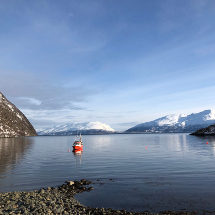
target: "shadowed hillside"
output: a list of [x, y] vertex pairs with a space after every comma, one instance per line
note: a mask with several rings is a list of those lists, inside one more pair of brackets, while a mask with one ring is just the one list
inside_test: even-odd
[[12, 137], [31, 136], [37, 136], [37, 134], [34, 128], [22, 112], [14, 105], [6, 99], [6, 98], [0, 91], [0, 137]]

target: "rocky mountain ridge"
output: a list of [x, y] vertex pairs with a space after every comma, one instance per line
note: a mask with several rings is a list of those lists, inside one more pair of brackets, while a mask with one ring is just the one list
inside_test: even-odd
[[192, 135], [200, 135], [198, 136], [207, 135], [215, 135], [215, 124], [213, 125], [211, 125], [205, 128], [202, 128], [198, 130], [193, 133], [190, 134]]
[[188, 115], [184, 114], [171, 114], [155, 120], [137, 125], [127, 130], [126, 131], [126, 132], [131, 133], [156, 133], [177, 132], [186, 132], [190, 133], [194, 132], [199, 129], [206, 127], [215, 123], [215, 110], [204, 110], [204, 111], [197, 113], [193, 113]]
[[5, 96], [0, 92], [0, 137], [12, 137], [31, 136], [37, 136], [37, 134], [34, 128], [25, 116], [17, 107], [7, 100]]
[[76, 123], [70, 123], [63, 125], [55, 126], [52, 128], [42, 130], [40, 129], [37, 130], [38, 135], [70, 135], [77, 134], [77, 132], [83, 134], [106, 134], [115, 132], [115, 130], [110, 127], [110, 126], [97, 121], [98, 122], [94, 122]]

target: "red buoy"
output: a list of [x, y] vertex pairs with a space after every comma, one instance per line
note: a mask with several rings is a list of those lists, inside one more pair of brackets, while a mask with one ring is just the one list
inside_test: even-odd
[[207, 143], [208, 145], [208, 142]]

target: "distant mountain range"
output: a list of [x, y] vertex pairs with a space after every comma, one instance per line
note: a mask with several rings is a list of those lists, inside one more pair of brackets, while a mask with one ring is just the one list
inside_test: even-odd
[[199, 129], [207, 127], [207, 126], [215, 124], [215, 110], [205, 110], [199, 113], [193, 113], [189, 115], [183, 114], [173, 114], [165, 116], [156, 120], [140, 124], [137, 125], [125, 131], [127, 133], [156, 133], [177, 132], [186, 132], [190, 133], [194, 132]]
[[[205, 128], [211, 125], [215, 124], [215, 110], [207, 110], [197, 113], [193, 113], [188, 115], [184, 114], [174, 114], [168, 115], [150, 122], [139, 124], [125, 131], [124, 133], [162, 133], [177, 132], [181, 132], [192, 133], [200, 129]], [[97, 121], [97, 122], [74, 123], [70, 123], [63, 125], [56, 126], [52, 128], [46, 129], [37, 129], [37, 135], [73, 135], [78, 133], [85, 134], [99, 134], [118, 133], [108, 125], [102, 123]]]
[[12, 137], [31, 136], [37, 136], [37, 134], [34, 128], [25, 116], [17, 107], [7, 100], [5, 96], [0, 92], [0, 137]]
[[98, 122], [94, 122], [76, 123], [69, 123], [64, 125], [56, 126], [52, 128], [41, 130], [43, 129], [38, 129], [37, 131], [38, 135], [70, 135], [77, 134], [77, 132], [83, 134], [103, 134], [112, 133], [116, 131], [110, 127], [110, 126], [97, 121]]

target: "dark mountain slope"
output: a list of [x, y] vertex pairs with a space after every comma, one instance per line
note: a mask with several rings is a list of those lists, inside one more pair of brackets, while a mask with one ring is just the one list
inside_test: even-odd
[[37, 134], [34, 128], [22, 112], [14, 105], [6, 99], [6, 98], [0, 91], [0, 137], [12, 137], [31, 136], [37, 136]]
[[205, 128], [200, 129], [191, 134], [192, 135], [215, 135], [215, 125], [211, 125]]

